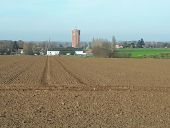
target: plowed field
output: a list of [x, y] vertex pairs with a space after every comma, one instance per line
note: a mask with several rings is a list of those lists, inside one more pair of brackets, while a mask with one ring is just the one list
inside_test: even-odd
[[70, 127], [75, 128], [151, 128], [170, 128], [170, 60], [148, 59], [102, 59], [88, 58], [66, 57], [54, 57], [32, 56], [0, 56], [0, 128], [66, 128]]

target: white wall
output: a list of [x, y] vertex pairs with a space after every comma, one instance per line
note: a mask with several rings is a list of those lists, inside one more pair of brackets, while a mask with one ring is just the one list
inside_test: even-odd
[[75, 54], [78, 55], [85, 55], [87, 54], [82, 51], [75, 51]]
[[50, 56], [52, 56], [59, 55], [60, 51], [47, 51], [47, 55]]

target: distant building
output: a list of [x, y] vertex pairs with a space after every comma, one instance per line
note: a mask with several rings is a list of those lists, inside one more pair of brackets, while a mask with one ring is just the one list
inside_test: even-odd
[[118, 44], [114, 46], [116, 47], [114, 48], [118, 49], [123, 48], [123, 46]]
[[[77, 51], [81, 51], [82, 54], [83, 50], [82, 48], [78, 48], [68, 47], [66, 48], [52, 48], [47, 51], [47, 55], [49, 56], [60, 55], [76, 55], [76, 52]], [[79, 52], [77, 52], [77, 53], [81, 53]]]
[[60, 51], [47, 51], [47, 56], [55, 56], [60, 54]]
[[18, 51], [19, 54], [24, 54], [24, 52], [23, 48], [19, 48]]
[[72, 47], [75, 48], [79, 48], [80, 46], [80, 30], [76, 29], [72, 30]]
[[86, 56], [86, 52], [85, 54], [84, 51], [75, 51], [75, 55], [77, 55]]
[[24, 49], [23, 48], [19, 48], [18, 51], [20, 54], [24, 54]]

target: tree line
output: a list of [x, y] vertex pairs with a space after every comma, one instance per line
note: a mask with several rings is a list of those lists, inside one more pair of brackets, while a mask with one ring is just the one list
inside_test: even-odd
[[[104, 39], [98, 38], [100, 39], [94, 39], [90, 42], [81, 42], [81, 47], [84, 51], [89, 50], [96, 56], [99, 57], [116, 57], [118, 56], [116, 52], [116, 45], [120, 45], [124, 48], [170, 48], [170, 43], [166, 42], [145, 42], [143, 38], [137, 41], [125, 41], [117, 42], [115, 36], [113, 36], [111, 41], [106, 40], [108, 39]], [[20, 54], [20, 51], [23, 50], [25, 55], [45, 55], [47, 50], [58, 48], [64, 48], [71, 47], [71, 42], [58, 42], [50, 41], [32, 42], [28, 42], [20, 40], [18, 41], [4, 40], [0, 40], [0, 55], [9, 55]], [[125, 57], [129, 57], [131, 55], [122, 55]]]
[[109, 41], [105, 39], [93, 39], [90, 43], [90, 47], [91, 49], [93, 54], [98, 57], [110, 57], [108, 58], [117, 57], [115, 58], [119, 57], [128, 58], [126, 57], [131, 57], [131, 55], [127, 53], [117, 54], [119, 53], [115, 51], [117, 51], [115, 46], [118, 45], [122, 46], [124, 48], [170, 48], [170, 43], [166, 42], [145, 42], [143, 38], [139, 39], [141, 40], [135, 41], [129, 41], [117, 42], [115, 37], [113, 35], [112, 41]]

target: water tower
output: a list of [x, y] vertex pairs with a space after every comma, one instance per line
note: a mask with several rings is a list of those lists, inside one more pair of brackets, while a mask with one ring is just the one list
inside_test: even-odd
[[72, 47], [75, 48], [79, 48], [80, 46], [80, 30], [76, 29], [72, 30]]

